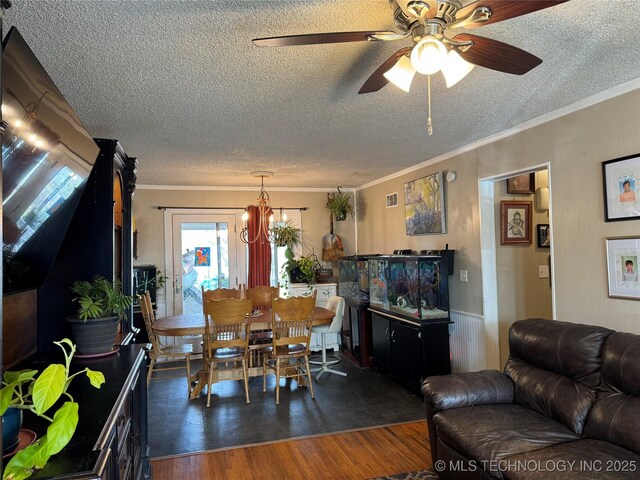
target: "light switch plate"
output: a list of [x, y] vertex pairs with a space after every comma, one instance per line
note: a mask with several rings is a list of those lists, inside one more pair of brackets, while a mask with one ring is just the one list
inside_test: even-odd
[[468, 271], [466, 270], [460, 270], [459, 273], [459, 278], [461, 282], [468, 282]]
[[548, 265], [539, 265], [538, 268], [538, 278], [549, 278], [549, 269]]

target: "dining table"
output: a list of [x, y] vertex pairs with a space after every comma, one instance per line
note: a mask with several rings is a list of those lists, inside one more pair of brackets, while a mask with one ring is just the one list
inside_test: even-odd
[[[185, 313], [156, 318], [153, 324], [153, 330], [156, 335], [177, 337], [186, 336], [196, 336], [205, 334], [205, 320], [204, 313]], [[250, 320], [250, 331], [256, 331], [271, 330], [272, 308], [259, 309], [260, 314], [252, 314]], [[190, 399], [196, 399], [208, 383], [208, 366], [203, 364], [203, 368], [192, 376], [192, 383], [195, 384], [190, 395]], [[333, 311], [317, 305], [314, 310], [313, 326], [325, 325], [330, 323], [335, 315]], [[264, 371], [261, 365], [248, 368], [248, 376], [262, 376]], [[235, 377], [230, 377], [226, 379], [235, 379]], [[236, 379], [242, 379], [241, 375]]]

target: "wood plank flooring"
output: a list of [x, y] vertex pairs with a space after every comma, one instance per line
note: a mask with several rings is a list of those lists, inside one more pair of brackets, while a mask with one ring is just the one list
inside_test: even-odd
[[171, 458], [152, 460], [153, 480], [281, 480], [312, 479], [361, 480], [373, 477], [431, 468], [431, 461], [426, 420], [389, 426], [295, 440], [290, 440]]

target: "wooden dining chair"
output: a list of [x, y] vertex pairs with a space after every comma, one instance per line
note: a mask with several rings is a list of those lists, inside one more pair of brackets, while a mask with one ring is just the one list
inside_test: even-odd
[[274, 287], [266, 286], [259, 286], [245, 289], [246, 298], [252, 300], [252, 306], [254, 309], [259, 308], [270, 308], [273, 300], [279, 296], [279, 285]]
[[[256, 366], [260, 366], [264, 360], [264, 349], [271, 345], [272, 334], [270, 329], [260, 331], [252, 331], [250, 335], [249, 348], [249, 359], [250, 367]], [[252, 301], [252, 311], [259, 310], [263, 310], [271, 308], [273, 299], [278, 298], [279, 294], [279, 285], [274, 287], [266, 286], [261, 286], [249, 288], [245, 291], [246, 297]]]
[[[147, 377], [147, 387], [152, 378], [177, 378], [179, 375], [154, 377], [152, 373], [164, 370], [178, 370], [186, 368], [186, 374], [188, 386], [188, 393], [191, 394], [191, 372], [190, 363], [193, 352], [193, 345], [189, 344], [182, 344], [171, 346], [162, 344], [153, 329], [153, 324], [155, 317], [149, 292], [147, 291], [142, 295], [138, 295], [139, 302], [146, 329], [152, 348], [149, 352], [150, 364], [149, 362]], [[165, 359], [172, 360], [185, 359], [186, 366], [175, 366], [161, 367], [157, 365], [158, 359]]]
[[312, 326], [316, 299], [316, 292], [311, 296], [306, 297], [278, 298], [273, 300], [271, 325], [273, 334], [272, 345], [264, 351], [268, 356], [263, 363], [263, 392], [266, 392], [266, 377], [268, 368], [274, 369], [276, 377], [276, 404], [279, 404], [280, 390], [280, 378], [294, 378], [300, 385], [300, 377], [307, 377], [307, 384], [313, 399], [315, 399], [309, 364], [311, 330]]
[[246, 403], [250, 403], [248, 385], [248, 354], [249, 324], [251, 312], [251, 301], [247, 299], [222, 299], [220, 300], [210, 300], [204, 303], [205, 320], [204, 359], [207, 365], [208, 375], [207, 407], [210, 407], [212, 384], [220, 381], [237, 379], [235, 375], [240, 371], [237, 367], [229, 367], [229, 364], [236, 364], [241, 361], [241, 368], [244, 380]]
[[220, 288], [209, 290], [205, 289], [203, 285], [201, 288], [202, 292], [203, 305], [209, 300], [217, 300], [231, 298], [237, 299], [241, 298], [242, 284], [237, 289], [225, 288]]

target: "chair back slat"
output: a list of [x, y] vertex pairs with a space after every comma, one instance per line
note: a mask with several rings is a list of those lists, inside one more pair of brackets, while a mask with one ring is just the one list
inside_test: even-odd
[[305, 297], [294, 297], [285, 299], [281, 298], [274, 299], [272, 309], [272, 318], [273, 344], [274, 348], [285, 345], [304, 344], [308, 352], [310, 347], [311, 328], [313, 320], [316, 298], [315, 291], [313, 296]]
[[238, 348], [245, 352], [247, 352], [249, 336], [249, 324], [251, 312], [251, 301], [247, 299], [223, 299], [219, 300], [209, 300], [204, 303], [204, 311], [206, 320], [205, 325], [205, 355], [210, 359], [215, 350], [221, 348]]
[[252, 307], [255, 308], [263, 307], [266, 308], [271, 307], [273, 299], [278, 298], [279, 294], [279, 285], [275, 287], [262, 286], [247, 288], [245, 293], [247, 298], [252, 301]]
[[153, 329], [153, 323], [155, 320], [155, 316], [153, 310], [149, 291], [147, 291], [141, 295], [137, 295], [138, 297], [142, 315], [144, 320], [146, 330], [149, 340], [152, 344], [153, 348], [156, 352], [160, 352], [160, 346], [159, 341]]
[[235, 289], [219, 288], [211, 290], [207, 290], [201, 286], [202, 292], [203, 305], [209, 300], [217, 300], [230, 298], [239, 299], [241, 298], [241, 289]]

